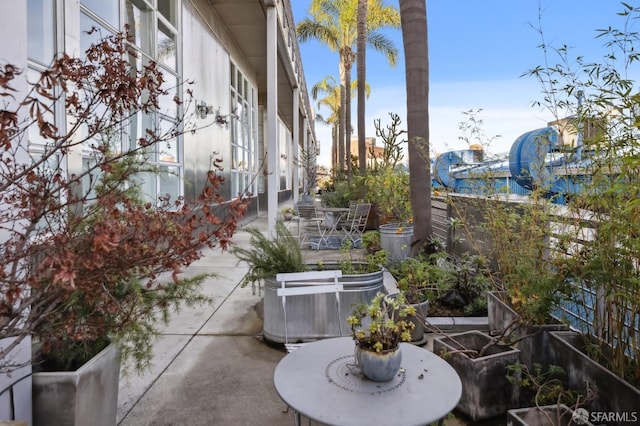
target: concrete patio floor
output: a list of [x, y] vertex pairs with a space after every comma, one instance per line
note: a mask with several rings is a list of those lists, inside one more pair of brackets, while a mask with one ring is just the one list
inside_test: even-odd
[[[182, 309], [174, 315], [166, 326], [162, 327], [154, 348], [151, 368], [142, 375], [132, 372], [120, 381], [117, 422], [120, 426], [165, 425], [257, 425], [274, 426], [295, 424], [293, 414], [279, 398], [273, 386], [273, 372], [278, 362], [286, 353], [280, 348], [267, 345], [262, 338], [261, 296], [259, 289], [239, 286], [248, 268], [230, 253], [214, 249], [206, 252], [204, 257], [190, 267], [185, 274], [213, 273], [217, 276], [206, 279], [203, 287], [204, 293], [212, 298], [211, 304]], [[304, 250], [306, 260], [338, 260], [342, 254], [337, 250]], [[242, 227], [252, 226], [267, 230], [267, 215], [246, 218]], [[234, 237], [234, 244], [248, 247], [250, 235], [242, 228]], [[446, 420], [445, 425], [464, 425], [469, 424], [458, 416]], [[430, 338], [424, 349], [430, 348]], [[499, 421], [489, 424], [505, 424]]]

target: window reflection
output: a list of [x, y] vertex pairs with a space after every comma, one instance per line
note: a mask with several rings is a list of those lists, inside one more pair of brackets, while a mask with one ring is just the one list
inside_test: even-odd
[[81, 0], [80, 3], [89, 9], [98, 16], [106, 21], [115, 27], [119, 27], [119, 0]]
[[158, 42], [157, 51], [157, 56], [160, 61], [172, 69], [176, 70], [176, 36], [162, 21], [158, 21], [158, 29], [157, 38]]
[[177, 23], [177, 0], [158, 0], [157, 7], [160, 14], [170, 23], [175, 27]]
[[151, 22], [152, 16], [151, 12], [143, 1], [137, 0], [127, 0], [125, 4], [125, 23], [129, 25], [129, 36], [136, 46], [137, 46], [145, 52], [149, 54], [153, 54], [152, 49], [152, 35]]
[[168, 139], [159, 144], [159, 161], [163, 162], [178, 163], [178, 153], [177, 140], [175, 137], [171, 137], [172, 133], [174, 132], [175, 126], [174, 122], [161, 119], [160, 124], [160, 131], [163, 136], [163, 139]]
[[[83, 58], [86, 57], [86, 52], [91, 46], [91, 45], [99, 43], [101, 39], [111, 34], [109, 30], [87, 15], [81, 12], [80, 17], [80, 42], [81, 54]], [[95, 27], [95, 31], [91, 30]]]
[[[42, 119], [50, 124], [55, 125], [55, 103], [52, 101], [34, 92], [32, 95], [39, 99], [44, 105], [41, 109]], [[44, 137], [40, 134], [39, 126], [35, 124], [28, 127], [28, 131], [29, 145], [31, 150], [35, 146], [44, 147], [51, 140]], [[32, 69], [28, 69], [28, 80], [34, 82], [40, 78], [40, 73]]]
[[158, 100], [159, 104], [159, 109], [161, 113], [166, 115], [170, 117], [176, 117], [177, 111], [177, 105], [174, 98], [178, 95], [178, 79], [172, 76], [172, 74], [167, 71], [162, 69], [164, 75], [165, 81], [161, 87], [169, 92], [165, 95], [161, 95]]
[[55, 49], [55, 4], [53, 0], [28, 0], [28, 21], [27, 25], [28, 29], [28, 55], [30, 59], [46, 64], [50, 63], [54, 55]]
[[168, 195], [171, 203], [178, 199], [180, 195], [180, 187], [179, 168], [177, 167], [160, 166], [160, 182], [159, 195]]

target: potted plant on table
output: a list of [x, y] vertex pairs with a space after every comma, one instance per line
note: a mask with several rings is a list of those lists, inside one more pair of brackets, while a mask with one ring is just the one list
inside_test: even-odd
[[394, 378], [400, 369], [402, 357], [399, 343], [411, 341], [411, 331], [415, 325], [406, 318], [415, 314], [415, 310], [412, 306], [408, 305], [402, 293], [392, 297], [379, 292], [373, 299], [369, 305], [359, 304], [354, 309], [352, 315], [348, 317], [347, 321], [351, 328], [353, 338], [356, 343], [356, 363], [363, 375], [373, 381], [388, 381]]
[[[180, 279], [181, 271], [202, 256], [202, 248], [220, 245], [224, 249], [248, 203], [239, 199], [222, 206], [219, 188], [223, 179], [213, 170], [209, 172], [202, 194], [194, 203], [165, 196], [156, 201], [143, 198], [140, 180], [161, 173], [146, 162], [147, 154], [163, 142], [172, 144], [185, 128], [180, 123], [169, 129], [150, 129], [136, 141], [119, 138], [128, 132], [131, 118], [157, 110], [160, 97], [165, 95], [162, 74], [152, 62], [139, 71], [131, 68], [131, 60], [136, 57], [123, 33], [107, 37], [89, 49], [84, 60], [64, 56], [56, 59], [31, 85], [32, 91], [20, 102], [4, 104], [1, 112], [6, 121], [0, 129], [0, 139], [4, 141], [0, 163], [0, 222], [3, 230], [0, 251], [2, 261], [0, 315], [0, 337], [14, 337], [12, 344], [0, 348], [0, 361], [9, 360], [12, 348], [31, 335], [35, 344], [33, 386], [33, 424], [74, 424], [115, 425], [120, 361], [142, 371], [149, 365], [156, 326], [182, 305], [207, 301], [198, 288], [203, 276]], [[10, 65], [2, 65], [0, 94], [5, 100], [16, 95], [11, 86], [20, 72]], [[26, 157], [26, 136], [33, 128], [40, 136], [38, 153]], [[68, 126], [63, 129], [55, 127], [52, 104], [64, 105]], [[80, 156], [89, 152], [83, 169], [67, 172], [66, 156]], [[98, 360], [108, 360], [109, 370], [94, 370]], [[92, 379], [80, 378], [87, 371]], [[58, 366], [68, 371], [50, 371]]]

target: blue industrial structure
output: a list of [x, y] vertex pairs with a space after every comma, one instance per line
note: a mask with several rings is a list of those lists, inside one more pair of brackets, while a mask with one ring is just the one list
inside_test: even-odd
[[498, 155], [492, 158], [485, 158], [482, 150], [470, 149], [444, 152], [435, 159], [432, 166], [433, 188], [447, 190], [458, 193], [477, 194], [493, 194], [497, 193], [527, 195], [536, 188], [543, 188], [548, 196], [556, 203], [564, 204], [567, 196], [579, 192], [589, 179], [588, 167], [593, 159], [584, 155], [580, 145], [570, 151], [562, 145], [559, 130], [555, 125], [526, 132], [516, 139], [508, 153]]

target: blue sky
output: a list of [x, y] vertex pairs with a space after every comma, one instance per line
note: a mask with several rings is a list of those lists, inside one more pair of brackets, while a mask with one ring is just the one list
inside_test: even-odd
[[[463, 111], [482, 109], [477, 117], [483, 120], [484, 133], [489, 136], [501, 136], [492, 141], [488, 150], [494, 153], [506, 152], [521, 133], [543, 127], [554, 118], [548, 111], [532, 106], [533, 101], [542, 101], [541, 85], [531, 77], [519, 77], [529, 70], [544, 63], [545, 58], [539, 46], [543, 40], [536, 28], [542, 28], [546, 44], [557, 47], [567, 44], [575, 55], [580, 54], [593, 61], [601, 60], [605, 51], [603, 39], [596, 39], [596, 29], [622, 26], [623, 20], [615, 14], [623, 10], [619, 1], [610, 0], [427, 0], [430, 72], [430, 142], [433, 153], [466, 148], [466, 143], [460, 140], [459, 123], [465, 120]], [[366, 108], [367, 136], [375, 136], [373, 120], [379, 117], [383, 124], [388, 123], [389, 111], [399, 114], [406, 129], [405, 110], [404, 61], [400, 29], [386, 32], [401, 52], [397, 66], [391, 69], [384, 57], [371, 49], [367, 49], [367, 80], [372, 90]], [[328, 75], [338, 76], [338, 54], [314, 41], [299, 44], [308, 88]], [[328, 166], [331, 141], [329, 127], [316, 123], [316, 133], [321, 145], [320, 163]], [[306, 17], [311, 0], [291, 0], [295, 22]], [[386, 4], [398, 7], [398, 0], [384, 0]], [[354, 99], [353, 127], [357, 128]]]

